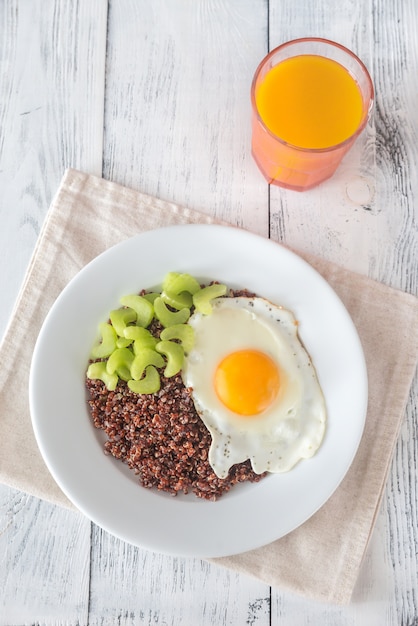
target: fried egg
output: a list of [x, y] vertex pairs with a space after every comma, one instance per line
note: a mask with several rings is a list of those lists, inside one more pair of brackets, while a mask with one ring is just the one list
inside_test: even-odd
[[298, 335], [298, 325], [293, 313], [258, 297], [215, 298], [212, 312], [209, 316], [194, 312], [189, 321], [195, 332], [195, 345], [186, 358], [182, 372], [183, 382], [191, 391], [196, 410], [211, 434], [212, 440], [209, 452], [209, 462], [218, 477], [225, 478], [233, 465], [249, 459], [255, 473], [289, 471], [299, 460], [312, 457], [321, 445], [326, 427], [326, 410], [324, 398], [313, 364]]

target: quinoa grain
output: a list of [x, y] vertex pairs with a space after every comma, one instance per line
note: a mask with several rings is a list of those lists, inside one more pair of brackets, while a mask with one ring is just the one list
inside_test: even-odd
[[[141, 395], [132, 392], [124, 381], [119, 381], [115, 391], [109, 391], [101, 380], [86, 379], [89, 410], [95, 427], [104, 431], [107, 437], [104, 446], [104, 452], [127, 464], [137, 477], [142, 487], [153, 488], [167, 492], [174, 496], [180, 492], [193, 493], [198, 497], [214, 501], [239, 482], [259, 482], [266, 474], [257, 474], [253, 471], [249, 460], [233, 466], [225, 479], [218, 478], [209, 464], [208, 453], [212, 437], [195, 409], [190, 390], [185, 387], [180, 374], [171, 378], [165, 378], [161, 373], [161, 390], [155, 394]], [[159, 322], [154, 319], [149, 327], [150, 332], [158, 337], [162, 328]], [[245, 290], [231, 291], [230, 295], [251, 297], [257, 295]], [[139, 293], [144, 296], [145, 291]]]
[[249, 461], [232, 466], [227, 479], [218, 478], [209, 464], [208, 453], [211, 442], [211, 435], [195, 410], [190, 390], [184, 387], [181, 375], [167, 379], [161, 375], [161, 389], [157, 394], [141, 395], [131, 392], [124, 381], [119, 381], [116, 391], [108, 391], [102, 381], [86, 379], [89, 410], [95, 427], [104, 431], [107, 437], [104, 446], [104, 452], [124, 462], [135, 473], [142, 487], [153, 488], [167, 492], [174, 496], [181, 492], [186, 494], [190, 492], [203, 499], [215, 501], [237, 483], [246, 481], [257, 482], [266, 474], [258, 475], [252, 469]]

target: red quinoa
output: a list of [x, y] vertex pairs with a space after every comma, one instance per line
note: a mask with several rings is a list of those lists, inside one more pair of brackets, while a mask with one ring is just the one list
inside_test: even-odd
[[[178, 492], [192, 493], [201, 498], [214, 501], [238, 482], [259, 482], [267, 473], [259, 475], [253, 471], [249, 460], [233, 466], [226, 479], [218, 478], [209, 464], [208, 453], [211, 442], [211, 435], [195, 410], [190, 390], [185, 387], [180, 374], [171, 378], [165, 378], [161, 372], [161, 390], [155, 394], [141, 395], [132, 392], [124, 381], [119, 380], [115, 391], [109, 391], [102, 381], [86, 379], [89, 408], [95, 427], [104, 431], [107, 437], [104, 447], [105, 452], [126, 463], [137, 475], [141, 485], [148, 488], [154, 487], [175, 496]], [[161, 326], [155, 319], [148, 329], [156, 336], [160, 335]], [[255, 295], [244, 289], [230, 294], [248, 296]]]
[[172, 494], [193, 492], [196, 496], [210, 500], [215, 500], [237, 483], [246, 481], [257, 482], [264, 476], [253, 472], [249, 461], [233, 466], [226, 480], [218, 478], [208, 462], [208, 452], [211, 441], [211, 435], [195, 410], [190, 391], [184, 386], [181, 375], [168, 379], [161, 376], [161, 389], [157, 394], [141, 395], [131, 392], [124, 381], [119, 381], [116, 391], [108, 391], [102, 381], [85, 379], [89, 395], [89, 406], [94, 425], [106, 433], [107, 439], [104, 445], [105, 452], [126, 463], [138, 476], [140, 484], [149, 488], [154, 487]]

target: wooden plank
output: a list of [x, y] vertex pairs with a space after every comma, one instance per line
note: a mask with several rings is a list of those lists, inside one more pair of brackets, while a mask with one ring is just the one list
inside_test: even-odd
[[[2, 191], [0, 202], [0, 215], [3, 225], [0, 231], [0, 283], [5, 294], [0, 314], [0, 333], [5, 326], [39, 232], [45, 213], [66, 167], [81, 167], [93, 174], [100, 174], [103, 130], [103, 108], [106, 13], [107, 3], [103, 0], [95, 0], [88, 4], [71, 1], [20, 3], [16, 0], [8, 0], [0, 4], [0, 15], [3, 32], [1, 40], [1, 64], [5, 85], [0, 103], [1, 140], [0, 145], [0, 183]], [[8, 269], [13, 258], [13, 273]]]
[[124, 0], [112, 5], [110, 9], [107, 77], [104, 165], [105, 177], [163, 198], [210, 213], [221, 219], [231, 220], [261, 234], [268, 234], [266, 203], [267, 185], [259, 176], [250, 154], [250, 84], [256, 65], [267, 49], [267, 0], [231, 2], [224, 0], [200, 1], [178, 0], [174, 3], [158, 0], [152, 2]]
[[161, 624], [173, 626], [180, 624], [198, 624], [202, 626], [244, 624], [268, 625], [270, 618], [270, 599], [269, 588], [246, 576], [213, 566], [201, 560], [165, 556], [135, 548], [95, 527], [92, 541], [93, 557], [92, 562], [89, 626], [102, 626], [115, 623], [125, 626], [136, 624]]
[[[301, 193], [285, 190], [272, 186], [270, 191], [271, 205], [271, 235], [273, 239], [284, 241], [296, 249], [321, 255], [325, 258], [336, 261], [353, 270], [366, 273], [372, 273], [378, 242], [378, 234], [375, 227], [376, 215], [379, 211], [376, 202], [376, 173], [374, 141], [374, 126], [372, 122], [351, 151], [344, 159], [335, 176], [315, 189]], [[372, 20], [370, 3], [345, 3], [341, 6], [328, 0], [321, 0], [308, 8], [302, 0], [282, 2], [272, 0], [270, 16], [270, 48], [297, 37], [314, 36], [324, 37], [341, 43], [359, 55], [372, 73]]]
[[1, 555], [0, 582], [0, 625], [5, 626], [39, 623], [55, 626], [62, 624], [88, 624], [88, 607], [90, 563], [90, 523], [84, 516], [49, 504], [2, 485], [0, 492], [0, 551]]
[[[268, 232], [267, 186], [249, 157], [248, 86], [257, 63], [267, 50], [267, 2], [211, 0], [207, 2], [121, 1], [110, 4], [104, 171], [109, 178], [236, 222], [264, 235]], [[297, 248], [314, 252], [412, 292], [417, 293], [417, 235], [415, 211], [418, 169], [416, 113], [417, 13], [416, 0], [336, 3], [320, 0], [312, 6], [301, 0], [270, 0], [270, 46], [299, 35], [314, 34], [335, 38], [355, 50], [370, 66], [378, 93], [375, 120], [363, 140], [350, 155], [334, 179], [306, 195], [271, 189], [271, 235]], [[42, 623], [48, 626], [117, 623], [269, 624], [270, 591], [267, 585], [200, 561], [151, 554], [128, 545], [93, 526], [90, 609], [89, 588], [90, 524], [82, 518], [0, 485], [0, 626]], [[0, 278], [3, 306], [0, 312], [0, 334], [5, 325], [51, 197], [67, 164], [100, 174], [102, 153], [103, 74], [107, 3], [41, 0], [30, 3], [7, 0], [0, 4], [0, 63], [4, 84], [0, 106], [0, 220]], [[361, 571], [352, 606], [345, 608], [321, 606], [273, 589], [271, 624], [307, 625], [312, 623], [378, 626], [415, 623], [418, 612], [416, 550], [418, 544], [416, 470], [417, 447], [416, 390], [410, 400], [383, 506]]]
[[272, 618], [271, 625], [275, 626], [283, 623], [286, 619], [294, 626], [309, 626], [313, 624], [324, 624], [332, 626], [338, 624], [361, 626], [397, 626], [404, 622], [399, 621], [395, 599], [395, 592], [396, 580], [391, 571], [387, 553], [385, 546], [387, 539], [386, 508], [384, 502], [381, 514], [378, 518], [375, 529], [369, 544], [354, 592], [352, 601], [350, 605], [342, 607], [307, 601], [306, 599], [281, 592], [273, 589], [271, 610]]
[[[297, 249], [311, 252], [410, 292], [417, 294], [418, 267], [416, 215], [418, 180], [418, 162], [416, 112], [416, 71], [418, 50], [416, 31], [418, 8], [414, 0], [334, 4], [325, 0], [309, 5], [301, 0], [286, 2], [271, 0], [270, 5], [270, 47], [292, 38], [313, 35], [336, 40], [355, 51], [369, 67], [376, 88], [376, 106], [374, 116], [366, 134], [345, 159], [336, 176], [313, 191], [300, 194], [275, 188], [271, 188], [271, 236]], [[325, 607], [293, 599], [277, 590], [272, 593], [272, 625], [288, 620], [296, 626], [312, 623], [350, 623], [367, 626], [410, 624], [416, 621], [418, 588], [415, 547], [418, 541], [416, 473], [417, 441], [417, 384], [413, 388], [381, 512], [361, 570], [352, 605], [346, 609]]]
[[[71, 165], [100, 175], [102, 155], [104, 72], [107, 1], [100, 0], [83, 3], [72, 0], [35, 0], [29, 3], [16, 0], [4, 0], [0, 5], [0, 66], [2, 70], [2, 96], [0, 100], [0, 221], [0, 278], [2, 305], [0, 312], [0, 336], [5, 328], [48, 207], [66, 167]], [[81, 516], [27, 496], [2, 485], [0, 491], [0, 626], [41, 623], [47, 625], [88, 624], [90, 523]]]
[[[106, 88], [104, 167], [105, 177], [154, 195], [202, 210], [264, 234], [268, 233], [267, 185], [259, 177], [249, 153], [249, 84], [259, 57], [265, 53], [267, 40], [266, 1], [231, 2], [227, 1], [191, 2], [180, 0], [175, 3], [158, 0], [153, 2], [124, 0], [110, 5]], [[90, 625], [110, 623], [213, 624], [234, 624], [255, 623], [255, 615], [260, 625], [269, 623], [269, 586], [199, 560], [174, 558], [140, 550], [115, 539], [95, 527], [93, 536], [90, 617]]]

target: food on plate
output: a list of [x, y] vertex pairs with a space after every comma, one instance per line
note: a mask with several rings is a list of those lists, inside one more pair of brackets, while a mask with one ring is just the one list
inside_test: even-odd
[[105, 432], [104, 452], [127, 465], [137, 476], [140, 485], [147, 488], [154, 488], [172, 495], [193, 493], [199, 498], [212, 501], [216, 500], [239, 482], [259, 482], [266, 474], [258, 475], [252, 470], [250, 461], [235, 465], [225, 479], [218, 478], [209, 464], [208, 455], [211, 439], [209, 432], [196, 412], [190, 391], [184, 387], [180, 373], [170, 378], [161, 377], [161, 387], [158, 393], [140, 394], [131, 391], [124, 381], [119, 382], [116, 391], [109, 391], [101, 380], [86, 380], [89, 397], [90, 410], [94, 426]]
[[[193, 329], [186, 325], [191, 313], [191, 307], [198, 312], [209, 314], [211, 310], [211, 299], [225, 295], [227, 287], [218, 283], [202, 287], [191, 275], [171, 272], [164, 279], [161, 293], [156, 292], [123, 296], [119, 301], [123, 306], [110, 312], [110, 321], [99, 325], [100, 339], [93, 347], [90, 355], [92, 360], [107, 358], [106, 365], [91, 364], [87, 372], [88, 379], [101, 379], [110, 391], [115, 390], [120, 378], [127, 383], [129, 388], [136, 393], [156, 393], [160, 388], [160, 376], [157, 369], [165, 366], [164, 376], [169, 378], [175, 375], [181, 370], [185, 352], [191, 350], [193, 343]], [[165, 329], [158, 333], [159, 337], [147, 330], [155, 318]]]
[[302, 458], [309, 458], [318, 450], [324, 435], [326, 419], [325, 401], [312, 363], [298, 336], [297, 323], [292, 313], [259, 297], [230, 297], [213, 300], [213, 312], [209, 316], [195, 312], [189, 321], [195, 332], [195, 343], [183, 366], [182, 376], [186, 387], [191, 388], [196, 409], [212, 436], [212, 442], [209, 453], [209, 461], [218, 477], [225, 477], [232, 465], [250, 458], [255, 473], [289, 471]]
[[218, 282], [203, 286], [190, 275], [171, 272], [165, 278], [160, 292], [132, 294], [121, 299], [122, 307], [111, 311], [108, 322], [99, 325], [101, 340], [93, 347], [87, 373], [90, 410], [95, 426], [104, 430], [108, 437], [104, 450], [126, 462], [138, 475], [141, 483], [174, 493], [192, 490], [199, 497], [215, 499], [237, 482], [258, 480], [268, 474], [289, 471], [299, 460], [312, 457], [321, 445], [326, 427], [326, 406], [314, 366], [298, 335], [298, 324], [291, 312], [253, 294], [229, 290]]

